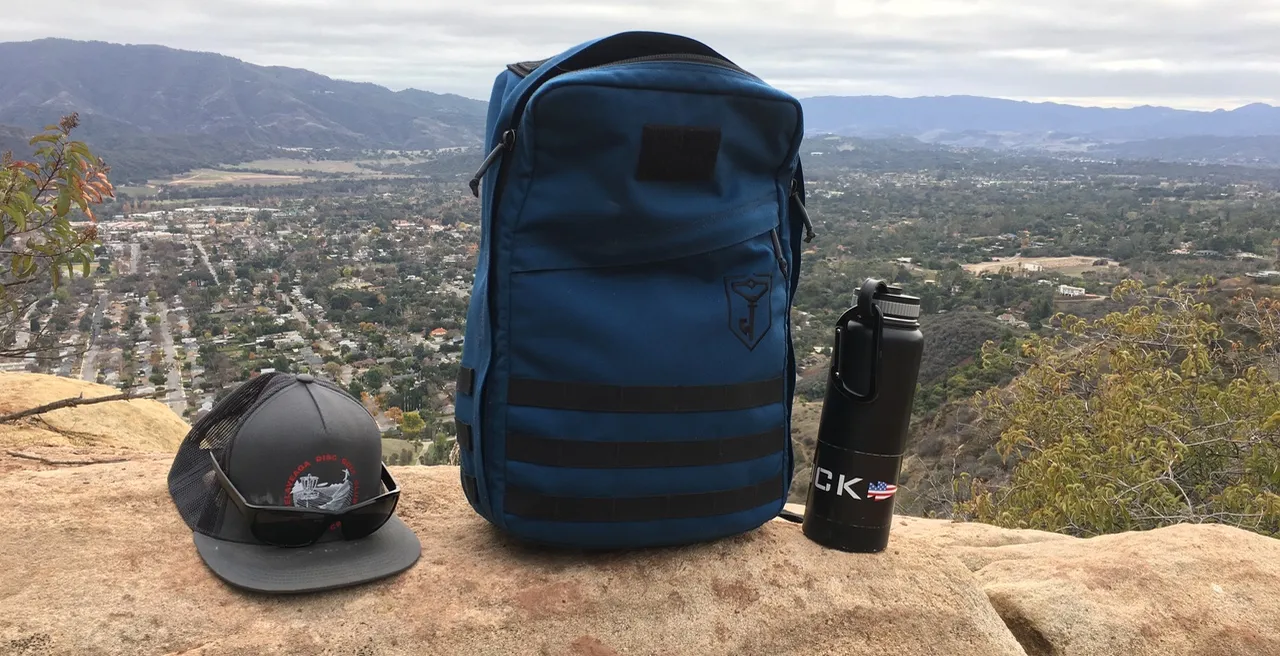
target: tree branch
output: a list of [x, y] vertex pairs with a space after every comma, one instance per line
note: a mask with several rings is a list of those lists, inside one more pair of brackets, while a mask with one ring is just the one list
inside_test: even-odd
[[128, 458], [122, 457], [112, 457], [102, 458], [90, 457], [74, 459], [60, 458], [52, 458], [10, 449], [7, 454], [14, 457], [38, 461], [50, 465], [78, 465], [97, 464], [121, 462], [128, 460]]
[[148, 398], [150, 397], [136, 395], [131, 390], [118, 394], [99, 397], [85, 398], [81, 396], [67, 398], [36, 407], [5, 415], [0, 415], [0, 423], [9, 422], [26, 417], [37, 415], [61, 409], [121, 400], [128, 400], [136, 398]]

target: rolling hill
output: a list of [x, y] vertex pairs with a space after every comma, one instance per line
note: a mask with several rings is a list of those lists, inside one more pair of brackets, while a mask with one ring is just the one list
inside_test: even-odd
[[1101, 140], [1127, 141], [1173, 137], [1202, 136], [1235, 137], [1261, 135], [1280, 135], [1280, 108], [1256, 102], [1233, 110], [1195, 111], [1148, 106], [1117, 108], [1085, 107], [1053, 103], [1039, 103], [970, 96], [899, 98], [882, 96], [826, 97], [805, 98], [806, 129], [810, 131], [873, 137], [888, 136], [913, 136], [927, 138], [932, 135], [974, 133], [1055, 134], [1085, 136]]
[[966, 96], [900, 98], [883, 96], [823, 97], [804, 98], [806, 131], [815, 134], [832, 134], [870, 138], [912, 138], [931, 144], [992, 149], [1087, 154], [1096, 156], [1257, 165], [1280, 165], [1280, 139], [1270, 138], [1280, 135], [1280, 107], [1256, 103], [1230, 110], [1194, 111], [1148, 106], [1129, 108], [1103, 108]]

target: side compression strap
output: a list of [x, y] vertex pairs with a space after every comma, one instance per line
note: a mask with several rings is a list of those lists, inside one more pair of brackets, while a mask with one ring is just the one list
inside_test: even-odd
[[690, 386], [625, 386], [512, 378], [509, 382], [508, 405], [595, 412], [642, 413], [706, 412], [729, 411], [753, 408], [784, 401], [785, 389], [783, 378], [730, 385]]
[[[722, 438], [684, 441], [659, 440], [647, 441], [607, 442], [552, 438], [513, 432], [506, 436], [506, 456], [508, 460], [555, 467], [611, 469], [634, 468], [711, 466], [747, 461], [774, 454], [784, 449], [788, 436], [782, 426], [757, 434]], [[460, 426], [459, 443], [462, 434]]]
[[513, 486], [508, 487], [505, 499], [506, 513], [536, 520], [575, 522], [636, 522], [707, 517], [745, 511], [767, 504], [777, 502], [782, 491], [783, 477], [780, 475], [761, 483], [740, 488], [714, 492], [626, 498], [596, 498], [556, 497]]

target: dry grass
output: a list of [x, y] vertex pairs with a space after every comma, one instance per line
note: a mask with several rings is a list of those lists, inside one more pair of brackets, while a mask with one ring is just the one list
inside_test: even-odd
[[[187, 423], [163, 403], [149, 399], [135, 399], [127, 401], [114, 401], [53, 411], [40, 416], [0, 425], [0, 449], [39, 447], [65, 447], [157, 452], [174, 452], [190, 428]], [[0, 373], [0, 415], [14, 412], [82, 394], [87, 398], [116, 394], [120, 391], [112, 387], [69, 378], [25, 373]]]
[[1045, 272], [1053, 271], [1069, 275], [1079, 275], [1088, 270], [1103, 271], [1122, 268], [1115, 262], [1109, 259], [1106, 266], [1093, 266], [1093, 262], [1103, 258], [1084, 256], [1046, 257], [1028, 257], [1015, 256], [1004, 258], [999, 258], [994, 261], [962, 265], [963, 269], [974, 275], [998, 272], [1002, 269], [1008, 268], [1017, 273], [1025, 270], [1030, 273], [1034, 273], [1037, 266]]
[[296, 175], [284, 175], [226, 171], [222, 171], [210, 169], [196, 169], [167, 181], [161, 181], [157, 183], [167, 186], [197, 187], [221, 184], [256, 185], [272, 185], [304, 182], [306, 178]]
[[368, 174], [373, 172], [360, 168], [355, 161], [343, 160], [310, 160], [283, 158], [272, 158], [245, 162], [227, 168], [240, 169], [263, 170], [283, 173], [310, 172]]

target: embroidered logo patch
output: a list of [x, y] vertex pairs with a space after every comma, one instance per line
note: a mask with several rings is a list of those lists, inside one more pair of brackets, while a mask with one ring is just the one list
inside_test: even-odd
[[289, 506], [330, 510], [341, 510], [359, 501], [359, 482], [354, 465], [348, 459], [332, 454], [321, 454], [298, 465], [291, 474], [286, 484], [284, 499], [284, 505]]
[[728, 321], [730, 330], [750, 351], [758, 345], [770, 328], [772, 315], [771, 300], [772, 276], [767, 274], [753, 274], [744, 276], [730, 277], [725, 278], [725, 286], [728, 303]]

